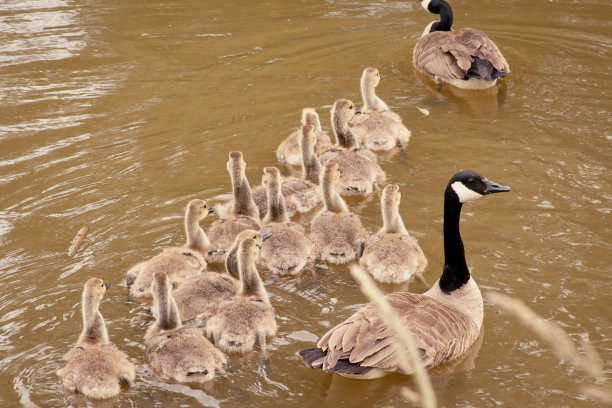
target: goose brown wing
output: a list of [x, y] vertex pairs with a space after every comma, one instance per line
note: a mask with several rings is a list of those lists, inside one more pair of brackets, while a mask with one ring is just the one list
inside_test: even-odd
[[472, 65], [475, 57], [489, 62], [499, 72], [509, 72], [508, 64], [496, 45], [481, 31], [470, 28], [465, 28], [454, 31], [438, 31], [430, 33], [420, 39], [414, 49], [413, 54], [413, 63], [416, 68], [427, 75], [445, 78], [452, 78], [463, 79]]
[[[423, 366], [429, 368], [451, 360], [460, 355], [475, 341], [479, 333], [476, 324], [466, 315], [453, 307], [427, 296], [408, 293], [395, 293], [385, 296], [395, 311], [400, 315], [404, 328], [413, 335]], [[377, 308], [371, 302], [342, 323], [333, 328], [319, 340], [317, 347], [328, 351], [322, 366], [324, 370], [332, 370], [341, 358], [353, 363], [363, 367], [374, 367], [389, 371], [413, 372], [413, 368], [400, 369], [400, 363], [392, 344], [398, 341], [394, 331], [379, 318]]]

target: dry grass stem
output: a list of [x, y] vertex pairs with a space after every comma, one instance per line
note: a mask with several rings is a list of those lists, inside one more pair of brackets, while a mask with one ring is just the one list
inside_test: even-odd
[[[435, 394], [427, 373], [420, 361], [413, 338], [403, 328], [399, 315], [394, 311], [382, 292], [378, 288], [371, 277], [358, 265], [351, 266], [351, 273], [359, 285], [362, 292], [377, 306], [382, 320], [393, 329], [398, 338], [399, 342], [393, 344], [401, 363], [402, 368], [407, 369], [414, 368], [414, 375], [420, 395], [420, 402], [423, 407], [430, 408], [436, 407], [436, 399]], [[409, 399], [415, 398], [413, 394], [410, 398]]]
[[567, 361], [576, 367], [580, 369], [592, 379], [600, 378], [603, 374], [601, 360], [594, 348], [587, 342], [583, 342], [583, 346], [585, 351], [585, 356], [580, 355], [574, 343], [566, 332], [560, 327], [554, 323], [544, 319], [531, 310], [523, 301], [502, 294], [498, 292], [489, 292], [484, 295], [487, 300], [514, 315], [531, 330], [550, 345], [554, 354], [559, 358]]

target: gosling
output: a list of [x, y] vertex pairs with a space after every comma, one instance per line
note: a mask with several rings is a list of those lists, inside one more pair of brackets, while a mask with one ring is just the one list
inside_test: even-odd
[[187, 242], [185, 246], [167, 248], [157, 255], [147, 261], [141, 262], [132, 267], [127, 273], [126, 281], [129, 288], [131, 298], [152, 297], [150, 288], [153, 274], [157, 271], [162, 270], [166, 272], [170, 278], [173, 285], [178, 287], [183, 280], [189, 276], [200, 273], [207, 265], [202, 253], [208, 250], [210, 242], [200, 226], [200, 222], [209, 214], [215, 211], [207, 205], [206, 201], [199, 199], [193, 199], [188, 204], [185, 214], [185, 229]]
[[386, 283], [398, 283], [406, 281], [413, 277], [417, 277], [422, 280], [422, 274], [427, 265], [427, 260], [421, 248], [417, 242], [407, 231], [399, 213], [399, 206], [402, 194], [398, 186], [393, 184], [387, 184], [383, 190], [381, 200], [381, 207], [383, 222], [383, 227], [375, 234], [371, 236], [362, 246], [358, 243], [358, 254], [359, 262], [376, 280]]
[[[299, 138], [301, 131], [299, 127], [277, 147], [276, 155], [281, 164], [288, 164], [298, 166], [302, 165], [302, 155], [301, 157]], [[315, 137], [315, 153], [319, 155], [333, 146], [328, 134], [322, 130], [319, 117], [314, 108], [303, 108], [302, 113], [301, 126], [309, 125], [314, 127]]]
[[222, 219], [215, 221], [207, 231], [212, 243], [208, 251], [205, 255], [206, 260], [211, 263], [223, 263], [228, 251], [232, 245], [236, 236], [243, 230], [247, 229], [260, 230], [260, 219], [258, 210], [253, 200], [250, 186], [245, 174], [246, 164], [240, 151], [233, 151], [229, 153], [229, 159], [227, 164], [227, 168], [231, 178], [233, 191], [233, 200], [230, 208], [226, 205], [217, 207], [219, 215]]
[[82, 297], [82, 306], [83, 328], [75, 346], [63, 356], [66, 366], [56, 372], [61, 379], [63, 386], [72, 392], [80, 392], [88, 397], [96, 399], [104, 399], [113, 397], [119, 394], [121, 384], [132, 386], [135, 378], [135, 366], [110, 342], [103, 317], [99, 310], [99, 305], [109, 285], [99, 278], [90, 278], [85, 285]]
[[325, 164], [321, 179], [321, 187], [325, 205], [324, 209], [313, 219], [309, 236], [317, 247], [317, 258], [336, 264], [342, 264], [355, 259], [357, 243], [363, 242], [368, 238], [368, 234], [357, 215], [349, 212], [345, 202], [336, 191], [335, 187], [340, 177], [339, 165], [335, 162], [331, 161]]
[[149, 328], [145, 336], [146, 358], [154, 370], [174, 380], [181, 382], [205, 382], [213, 379], [217, 370], [221, 370], [226, 361], [225, 355], [211, 344], [200, 329], [193, 327], [186, 327], [182, 326], [177, 306], [171, 291], [171, 284], [167, 274], [162, 271], [157, 271], [153, 276], [153, 288], [154, 298], [158, 314], [156, 321]]
[[[267, 214], [262, 222], [263, 226], [260, 232], [264, 234], [271, 234], [270, 238], [263, 242], [259, 257], [260, 264], [275, 274], [286, 275], [286, 274], [295, 275], [299, 273], [306, 264], [314, 259], [314, 246], [311, 240], [306, 237], [304, 229], [301, 225], [290, 222], [285, 209], [285, 200], [281, 191], [281, 178], [279, 170], [274, 167], [266, 167], [263, 172], [262, 185], [266, 187], [268, 206]], [[304, 126], [312, 129], [311, 126]]]
[[236, 298], [221, 305], [219, 313], [209, 319], [206, 326], [206, 330], [216, 346], [227, 352], [234, 352], [243, 353], [253, 350], [256, 341], [264, 354], [266, 350], [266, 342], [267, 338], [275, 335], [277, 331], [277, 324], [275, 320], [274, 312], [256, 267], [255, 261], [262, 244], [269, 236], [256, 233], [242, 241], [239, 245], [237, 255], [237, 263], [240, 274], [242, 285]]
[[383, 77], [377, 69], [368, 67], [363, 72], [361, 79], [361, 91], [364, 104], [360, 114], [356, 115], [351, 122], [353, 132], [362, 145], [371, 150], [390, 150], [397, 146], [402, 148], [406, 146], [412, 133], [404, 126], [400, 117], [395, 113], [391, 111], [381, 98], [376, 95], [375, 90]]

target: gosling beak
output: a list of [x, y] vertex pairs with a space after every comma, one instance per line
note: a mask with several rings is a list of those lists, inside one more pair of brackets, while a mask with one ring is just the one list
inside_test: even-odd
[[215, 214], [215, 209], [214, 211], [213, 207], [209, 207], [208, 210], [208, 214]]
[[265, 234], [261, 234], [262, 242], [263, 242], [269, 238], [274, 234], [270, 233], [263, 233]]
[[383, 75], [379, 75], [380, 80], [381, 80], [385, 77]]
[[495, 193], [503, 192], [507, 192], [511, 191], [511, 190], [510, 186], [507, 186], [501, 185], [490, 180], [485, 180], [486, 188], [484, 192], [485, 195]]
[[355, 114], [360, 114], [361, 112], [359, 108], [355, 107]]
[[110, 288], [110, 284], [106, 283], [104, 284], [106, 289], [109, 289]]

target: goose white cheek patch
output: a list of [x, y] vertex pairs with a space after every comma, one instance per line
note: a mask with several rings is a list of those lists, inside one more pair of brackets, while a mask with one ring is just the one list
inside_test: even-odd
[[459, 181], [455, 181], [451, 186], [457, 195], [461, 203], [474, 200], [483, 197], [483, 195], [472, 190], [468, 188], [462, 183]]
[[422, 0], [421, 3], [422, 7], [427, 11], [429, 11], [428, 8], [429, 5], [431, 0]]

